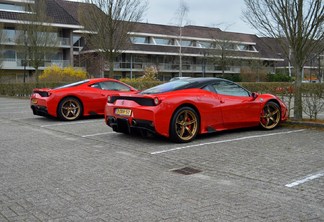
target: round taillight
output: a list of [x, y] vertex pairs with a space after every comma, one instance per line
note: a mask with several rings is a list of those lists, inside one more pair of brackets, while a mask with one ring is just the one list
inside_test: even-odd
[[154, 104], [157, 105], [161, 102], [159, 100], [156, 96], [154, 99]]

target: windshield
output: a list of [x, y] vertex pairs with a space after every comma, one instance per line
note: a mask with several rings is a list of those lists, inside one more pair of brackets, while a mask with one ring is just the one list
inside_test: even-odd
[[87, 82], [89, 82], [89, 80], [84, 80], [77, 82], [61, 86], [54, 88], [55, 89], [59, 89], [72, 87], [77, 86], [83, 84]]
[[148, 89], [141, 92], [141, 94], [154, 94], [163, 93], [165, 92], [172, 91], [176, 90], [180, 88], [185, 88], [183, 87], [192, 83], [188, 81], [184, 80], [179, 80], [165, 83]]

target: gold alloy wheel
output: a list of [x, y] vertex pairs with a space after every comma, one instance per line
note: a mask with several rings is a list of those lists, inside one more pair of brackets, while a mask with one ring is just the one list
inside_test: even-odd
[[180, 139], [184, 141], [188, 141], [192, 139], [196, 134], [198, 127], [198, 122], [196, 114], [193, 111], [189, 110], [182, 110], [178, 115], [176, 119], [176, 131], [177, 135]]
[[272, 129], [276, 127], [279, 124], [281, 116], [280, 110], [277, 104], [273, 102], [268, 102], [264, 107], [261, 114], [260, 121], [261, 126], [265, 129]]
[[77, 119], [80, 115], [81, 110], [81, 106], [79, 102], [75, 99], [71, 98], [69, 99], [64, 101], [61, 107], [61, 113], [64, 119], [65, 118], [67, 120], [73, 120]]

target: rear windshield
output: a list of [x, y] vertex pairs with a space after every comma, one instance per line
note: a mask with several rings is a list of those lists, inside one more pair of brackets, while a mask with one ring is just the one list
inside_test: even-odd
[[83, 84], [89, 82], [89, 80], [83, 80], [78, 82], [77, 82], [69, 84], [68, 84], [54, 88], [55, 89], [59, 89], [73, 87]]
[[148, 89], [141, 92], [141, 94], [155, 94], [167, 92], [176, 90], [184, 88], [186, 88], [186, 86], [191, 84], [193, 82], [187, 81], [184, 78], [183, 80], [179, 80], [165, 83]]

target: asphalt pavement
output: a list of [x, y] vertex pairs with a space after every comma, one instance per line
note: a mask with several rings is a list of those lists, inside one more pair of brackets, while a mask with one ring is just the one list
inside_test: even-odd
[[191, 143], [185, 144], [177, 144], [160, 137], [145, 138], [116, 133], [106, 126], [102, 117], [82, 119], [74, 122], [65, 122], [33, 115], [28, 100], [12, 98], [0, 97], [0, 221], [131, 221], [161, 221], [165, 222], [184, 221], [256, 221], [324, 221], [324, 135], [322, 129], [285, 124], [275, 130], [267, 131], [256, 128], [224, 132], [201, 136]]

